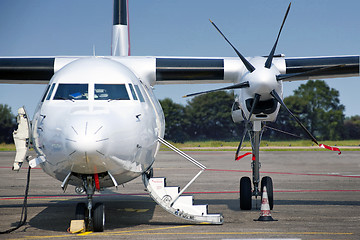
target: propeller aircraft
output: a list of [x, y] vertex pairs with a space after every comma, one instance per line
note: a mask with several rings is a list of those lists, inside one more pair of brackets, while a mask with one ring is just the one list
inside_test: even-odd
[[[339, 56], [290, 58], [275, 54], [282, 30], [290, 10], [291, 4], [289, 4], [275, 42], [269, 54], [264, 57], [244, 57], [222, 32], [214, 22], [210, 22], [236, 53], [238, 57], [182, 57], [130, 56], [130, 50], [128, 24], [128, 0], [114, 0], [112, 51], [111, 56], [55, 57], [0, 57], [0, 83], [21, 84], [31, 83], [48, 84], [31, 122], [24, 108], [19, 109], [18, 128], [13, 134], [17, 150], [13, 170], [18, 170], [27, 157], [30, 144], [34, 148], [37, 156], [29, 161], [31, 167], [40, 166], [49, 175], [62, 182], [61, 186], [65, 191], [68, 185], [74, 185], [78, 193], [85, 192], [88, 202], [76, 204], [75, 218], [84, 220], [88, 230], [103, 231], [105, 223], [105, 206], [101, 203], [93, 204], [93, 194], [104, 188], [117, 186], [141, 176], [151, 197], [167, 211], [186, 220], [219, 224], [223, 222], [222, 214], [207, 214], [207, 205], [193, 205], [191, 196], [180, 196], [192, 182], [204, 171], [206, 167], [164, 140], [165, 122], [163, 111], [151, 88], [157, 84], [212, 83], [227, 83], [232, 84], [227, 87], [186, 95], [189, 97], [214, 91], [233, 90], [237, 93], [231, 112], [234, 122], [245, 122], [245, 129], [235, 156], [236, 161], [245, 155], [240, 155], [241, 147], [247, 132], [250, 136], [252, 145], [252, 180], [248, 177], [242, 177], [240, 181], [240, 209], [245, 210], [251, 209], [252, 196], [261, 196], [262, 188], [266, 185], [271, 209], [273, 206], [273, 184], [271, 178], [267, 176], [260, 179], [260, 158], [259, 149], [264, 122], [275, 121], [281, 106], [297, 121], [311, 140], [319, 146], [332, 150], [339, 149], [320, 144], [288, 108], [283, 101], [283, 83], [288, 81], [359, 76], [359, 56]], [[177, 187], [167, 187], [165, 179], [154, 177], [152, 167], [161, 144], [166, 145], [200, 168], [200, 172], [181, 190]]]

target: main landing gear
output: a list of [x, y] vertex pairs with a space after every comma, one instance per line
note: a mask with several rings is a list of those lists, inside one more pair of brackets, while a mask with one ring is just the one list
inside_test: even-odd
[[253, 126], [253, 130], [249, 131], [251, 139], [253, 159], [252, 160], [252, 168], [253, 190], [251, 185], [251, 181], [249, 177], [242, 177], [240, 180], [240, 210], [251, 210], [252, 206], [252, 198], [254, 195], [257, 199], [258, 196], [262, 198], [262, 192], [265, 185], [266, 187], [268, 196], [269, 204], [271, 211], [273, 208], [273, 183], [271, 177], [267, 176], [263, 177], [260, 184], [260, 170], [259, 151], [261, 135], [261, 121], [255, 121]]
[[76, 207], [75, 216], [75, 220], [85, 220], [86, 231], [102, 232], [104, 231], [105, 221], [105, 207], [103, 203], [96, 203], [94, 207], [92, 199], [94, 193], [97, 188], [97, 185], [95, 181], [96, 177], [92, 176], [93, 175], [89, 175], [82, 178], [84, 183], [83, 186], [85, 191], [87, 195], [87, 203], [78, 203]]

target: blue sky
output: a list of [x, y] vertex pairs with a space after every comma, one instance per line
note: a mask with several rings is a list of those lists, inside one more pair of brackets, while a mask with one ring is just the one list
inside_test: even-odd
[[[237, 56], [207, 20], [210, 18], [215, 22], [244, 56], [268, 55], [274, 42], [289, 1], [277, 0], [240, 1], [236, 0], [183, 0], [179, 1], [165, 0], [130, 0], [130, 27], [132, 55], [145, 56], [195, 56], [232, 57]], [[74, 56], [93, 55], [93, 46], [95, 46], [97, 55], [110, 55], [112, 16], [112, 0], [52, 0], [0, 0], [0, 56]], [[276, 51], [290, 57], [345, 55], [360, 55], [360, 20], [359, 15], [360, 1], [356, 0], [341, 1], [337, 0], [297, 0], [292, 2], [292, 6]], [[44, 89], [45, 85], [15, 85], [1, 84], [0, 89], [0, 103], [8, 104], [15, 114], [18, 107], [25, 105], [28, 111], [32, 115]], [[353, 78], [326, 80], [329, 86], [339, 91], [341, 103], [345, 105], [347, 116], [360, 115], [360, 106], [358, 97], [360, 86], [360, 77]], [[222, 87], [223, 85], [210, 85], [178, 85], [156, 86], [155, 93], [159, 99], [170, 97], [176, 102], [186, 104], [186, 100], [180, 97], [188, 93]], [[289, 96], [302, 82], [284, 83], [284, 95]]]

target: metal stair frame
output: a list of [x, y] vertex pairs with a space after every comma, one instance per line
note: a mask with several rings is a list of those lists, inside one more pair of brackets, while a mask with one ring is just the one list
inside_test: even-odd
[[206, 167], [202, 164], [196, 160], [169, 143], [165, 140], [159, 137], [157, 140], [172, 150], [177, 153], [196, 166], [200, 168], [200, 170], [180, 191], [180, 187], [166, 187], [166, 178], [154, 178], [145, 173], [142, 175], [144, 184], [148, 191], [151, 197], [162, 207], [168, 212], [174, 215], [183, 219], [200, 223], [215, 224], [223, 224], [223, 218], [222, 214], [207, 214], [208, 206], [206, 205], [193, 205], [193, 196], [181, 196], [192, 183], [205, 171]]

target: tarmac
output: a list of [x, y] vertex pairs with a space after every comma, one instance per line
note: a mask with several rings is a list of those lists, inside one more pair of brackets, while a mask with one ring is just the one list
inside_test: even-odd
[[[223, 213], [225, 222], [221, 225], [206, 225], [187, 222], [167, 213], [151, 199], [145, 191], [140, 177], [118, 188], [109, 188], [94, 197], [94, 202], [101, 201], [106, 205], [106, 224], [105, 231], [101, 233], [87, 232], [79, 234], [71, 234], [67, 231], [74, 216], [76, 203], [86, 199], [85, 195], [77, 195], [71, 185], [64, 194], [60, 182], [52, 178], [38, 168], [32, 169], [28, 203], [27, 224], [14, 232], [0, 235], [0, 239], [273, 239], [353, 239], [360, 240], [360, 151], [345, 151], [339, 156], [335, 152], [269, 151], [260, 153], [261, 166], [261, 176], [271, 176], [274, 183], [274, 208], [271, 212], [273, 218], [279, 221], [265, 222], [253, 221], [260, 216], [260, 199], [253, 200], [253, 209], [249, 211], [241, 211], [239, 205], [239, 181], [242, 176], [251, 176], [251, 155], [234, 162], [234, 153], [227, 151], [196, 151], [187, 153], [206, 166], [207, 170], [186, 190], [186, 194], [194, 194], [195, 204], [209, 204], [209, 213]], [[0, 232], [17, 225], [21, 214], [27, 174], [27, 162], [19, 172], [12, 172], [11, 167], [15, 156], [15, 152], [0, 152]], [[175, 153], [168, 151], [160, 151], [154, 165], [154, 177], [167, 177], [167, 185], [184, 187], [191, 178], [196, 175], [199, 169]]]

